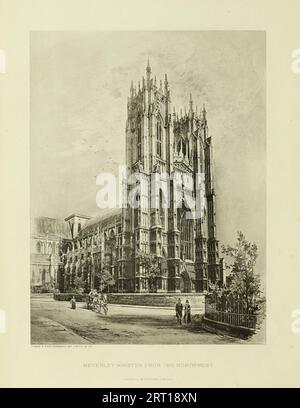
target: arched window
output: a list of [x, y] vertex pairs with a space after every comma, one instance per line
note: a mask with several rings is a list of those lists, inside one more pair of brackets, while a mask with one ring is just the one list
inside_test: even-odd
[[181, 238], [181, 246], [184, 253], [185, 259], [193, 260], [193, 249], [194, 243], [193, 224], [193, 220], [191, 219], [187, 219], [184, 215], [182, 223]]
[[81, 230], [81, 223], [78, 223], [78, 234]]
[[165, 212], [163, 206], [163, 194], [161, 189], [160, 188], [159, 195], [159, 209], [160, 223], [163, 228], [165, 227]]
[[177, 144], [177, 153], [179, 156], [181, 149], [181, 139], [180, 139]]
[[185, 157], [186, 155], [186, 142], [184, 141], [182, 141], [182, 152]]
[[182, 209], [177, 209], [177, 225], [180, 232], [180, 258], [185, 259], [194, 260], [194, 220], [187, 217], [188, 211], [184, 208], [180, 208]]
[[161, 122], [159, 121], [157, 121], [157, 130], [156, 128], [157, 140], [156, 147], [157, 152], [157, 156], [161, 158], [162, 156], [162, 131]]
[[139, 215], [140, 201], [140, 197], [139, 193], [136, 197], [136, 208], [134, 208], [134, 228], [138, 227], [139, 225]]
[[142, 132], [142, 128], [141, 123], [139, 123], [137, 131], [137, 160], [141, 160], [141, 146]]
[[36, 249], [37, 253], [41, 253], [41, 243], [38, 241], [36, 244]]

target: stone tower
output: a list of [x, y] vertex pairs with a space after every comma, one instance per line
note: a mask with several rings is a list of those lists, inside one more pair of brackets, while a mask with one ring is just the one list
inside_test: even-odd
[[[131, 83], [127, 106], [126, 139], [126, 163], [129, 180], [124, 187], [130, 205], [122, 209], [122, 229], [120, 233], [117, 290], [121, 292], [149, 292], [148, 272], [139, 260], [140, 253], [151, 253], [159, 259], [160, 271], [156, 284], [156, 291], [165, 292], [201, 292], [208, 289], [208, 282], [219, 283], [221, 277], [219, 264], [218, 243], [216, 238], [215, 197], [213, 178], [212, 142], [208, 134], [207, 120], [205, 106], [199, 113], [194, 108], [191, 94], [188, 109], [179, 114], [171, 110], [170, 90], [167, 76], [159, 82], [153, 74], [148, 60], [145, 77], [135, 86]], [[201, 199], [202, 217], [195, 216], [188, 204], [187, 196], [199, 200], [198, 193], [199, 185], [204, 192]], [[178, 184], [184, 190], [182, 195], [177, 194]], [[153, 181], [160, 180], [154, 186]], [[167, 186], [167, 192], [162, 186]]]

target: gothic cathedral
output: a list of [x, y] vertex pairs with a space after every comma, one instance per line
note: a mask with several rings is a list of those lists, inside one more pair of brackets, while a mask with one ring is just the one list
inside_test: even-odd
[[[137, 179], [146, 181], [140, 185], [140, 193], [136, 199], [139, 205], [122, 209], [122, 232], [120, 238], [120, 250], [118, 262], [118, 292], [150, 292], [148, 272], [144, 264], [140, 262], [140, 253], [151, 253], [159, 259], [160, 271], [156, 279], [156, 292], [202, 292], [208, 290], [209, 281], [215, 284], [221, 283], [223, 273], [219, 258], [218, 242], [216, 238], [215, 197], [213, 181], [212, 144], [208, 132], [205, 106], [199, 114], [194, 108], [191, 95], [188, 111], [177, 113], [171, 110], [171, 102], [169, 84], [166, 74], [163, 83], [157, 84], [156, 77], [152, 77], [151, 68], [148, 60], [146, 75], [136, 89], [131, 82], [126, 129], [126, 157], [127, 173], [140, 175]], [[191, 210], [184, 204], [179, 209], [175, 199], [175, 186], [171, 176], [176, 172], [183, 181], [186, 175], [193, 181], [189, 186], [191, 196], [196, 196], [196, 174], [203, 174], [204, 199], [202, 216], [197, 218], [186, 217], [186, 213]], [[165, 176], [169, 180], [169, 206], [163, 206], [164, 196], [160, 189], [153, 190], [151, 175], [160, 173], [162, 181]], [[127, 190], [127, 198], [135, 187], [128, 185]], [[153, 207], [153, 197], [160, 203]]]
[[[116, 209], [110, 214], [92, 218], [86, 215], [72, 214], [65, 219], [67, 232], [57, 232], [57, 220], [47, 219], [38, 220], [39, 229], [32, 234], [32, 291], [44, 289], [50, 286], [64, 292], [73, 291], [81, 280], [85, 292], [101, 286], [101, 277], [104, 271], [109, 271], [115, 283], [105, 290], [122, 293], [177, 292], [190, 293], [208, 291], [210, 283], [217, 284], [223, 283], [223, 270], [216, 237], [215, 198], [213, 179], [212, 143], [208, 131], [205, 107], [198, 113], [190, 96], [188, 111], [177, 113], [171, 110], [170, 90], [167, 77], [158, 85], [148, 62], [146, 76], [136, 90], [131, 83], [130, 95], [128, 99], [128, 114], [126, 126], [126, 167], [127, 175], [124, 190], [126, 199], [133, 196], [137, 205]], [[187, 196], [198, 201], [199, 174], [204, 176], [199, 182], [203, 192], [202, 196], [201, 216], [191, 216], [193, 212], [187, 201]], [[153, 271], [142, 261], [144, 256], [148, 256], [157, 263], [155, 271], [155, 285], [153, 285]], [[166, 200], [166, 189], [158, 188], [154, 180], [166, 181], [168, 187]], [[138, 194], [132, 194], [136, 189], [136, 183], [127, 183], [130, 176], [135, 176], [139, 185]], [[177, 193], [179, 179], [181, 184], [183, 195]], [[53, 253], [61, 258], [53, 263]]]

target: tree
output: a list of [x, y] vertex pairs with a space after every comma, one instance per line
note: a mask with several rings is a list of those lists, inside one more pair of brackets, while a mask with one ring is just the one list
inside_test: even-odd
[[82, 276], [82, 286], [85, 292], [88, 292], [89, 290], [89, 277], [91, 265], [91, 261], [90, 258], [86, 258], [82, 261], [81, 268], [81, 272], [79, 276]]
[[111, 269], [109, 265], [104, 265], [102, 269], [101, 270], [96, 272], [99, 284], [99, 289], [101, 292], [106, 290], [108, 291], [110, 286], [112, 286], [115, 284], [115, 280], [111, 273]]
[[246, 308], [246, 312], [258, 310], [258, 306], [261, 301], [260, 278], [254, 271], [258, 254], [258, 249], [255, 243], [248, 242], [242, 232], [237, 232], [237, 241], [234, 247], [228, 245], [222, 247], [222, 251], [227, 258], [226, 259], [229, 271], [230, 272], [228, 278], [229, 286], [226, 291], [232, 296], [240, 301], [242, 301]]
[[84, 281], [82, 276], [76, 276], [74, 280], [74, 283], [72, 289], [77, 293], [78, 293], [82, 294], [84, 291]]
[[149, 253], [145, 253], [139, 250], [138, 255], [138, 259], [139, 265], [143, 266], [145, 268], [147, 275], [148, 283], [150, 292], [155, 292], [157, 289], [157, 281], [161, 270], [159, 260], [157, 256], [153, 254]]
[[71, 269], [70, 265], [68, 265], [65, 267], [64, 280], [64, 291], [66, 292], [68, 291], [70, 287], [70, 283]]

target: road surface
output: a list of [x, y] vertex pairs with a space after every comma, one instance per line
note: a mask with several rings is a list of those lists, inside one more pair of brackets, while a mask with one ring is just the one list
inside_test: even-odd
[[243, 340], [207, 332], [194, 326], [177, 326], [174, 310], [167, 308], [120, 305], [109, 305], [109, 312], [107, 316], [101, 315], [86, 309], [85, 303], [77, 303], [77, 310], [71, 310], [69, 302], [59, 301], [54, 301], [52, 296], [47, 295], [32, 295], [31, 302], [31, 340], [32, 344], [129, 344], [219, 344], [246, 343]]

